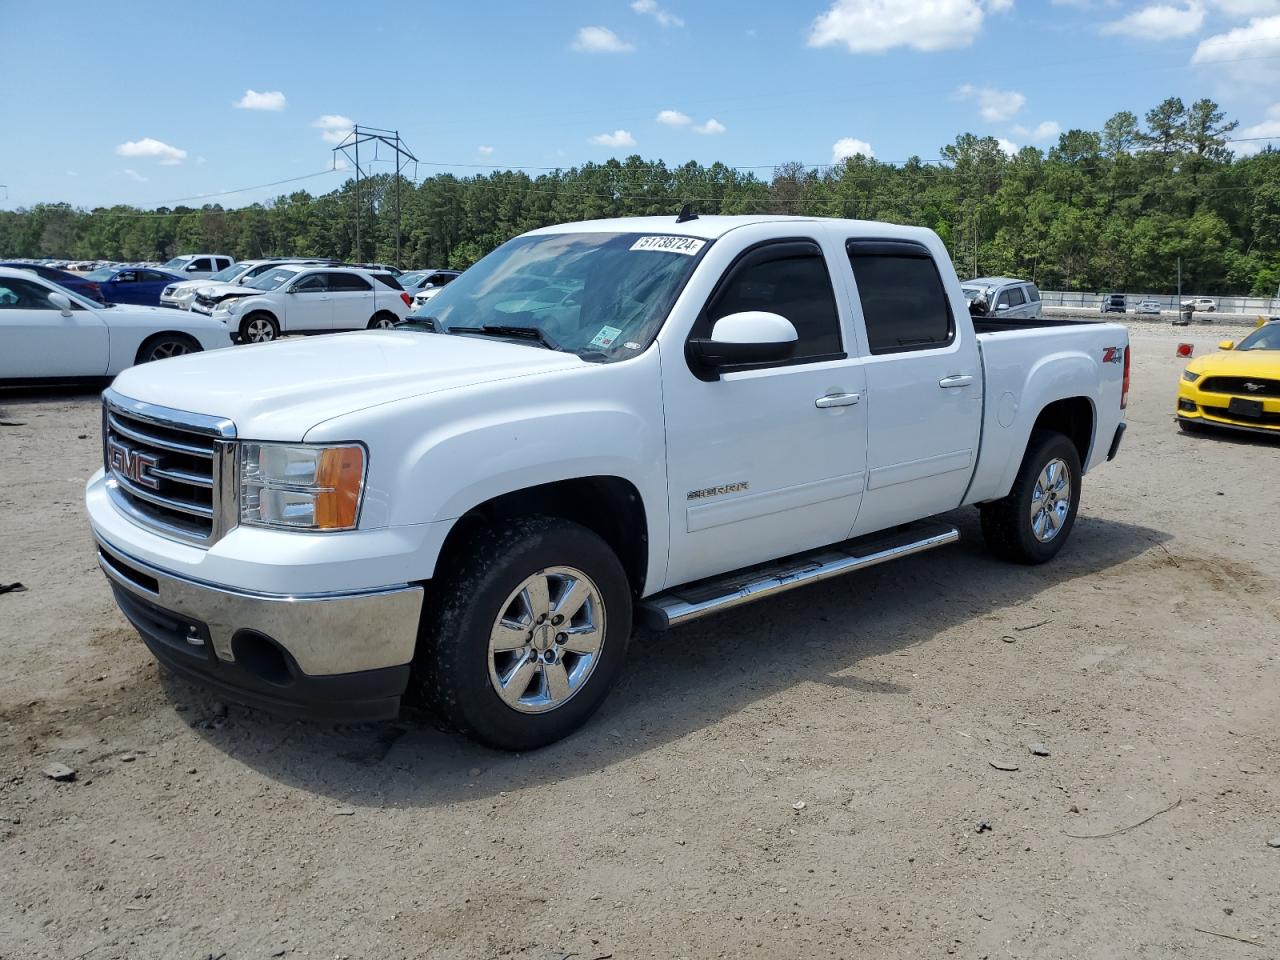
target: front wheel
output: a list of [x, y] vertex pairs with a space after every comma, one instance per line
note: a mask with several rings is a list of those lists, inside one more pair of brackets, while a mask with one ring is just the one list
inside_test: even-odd
[[200, 344], [187, 335], [174, 333], [172, 334], [161, 334], [146, 341], [140, 348], [136, 358], [138, 364], [171, 358], [201, 351]]
[[1041, 564], [1051, 559], [1062, 549], [1074, 525], [1081, 491], [1081, 466], [1075, 445], [1068, 437], [1055, 431], [1038, 430], [1033, 432], [1021, 466], [1010, 493], [1000, 500], [981, 506], [981, 526], [988, 548], [999, 557], [1010, 561], [1028, 564]]
[[494, 748], [523, 751], [551, 744], [579, 728], [599, 707], [622, 671], [632, 624], [631, 590], [617, 554], [596, 534], [575, 522], [535, 516], [480, 530], [454, 557], [448, 571], [433, 584], [432, 599], [424, 615], [414, 672], [414, 690], [452, 727]]
[[270, 342], [278, 338], [280, 333], [277, 322], [270, 315], [261, 312], [249, 314], [242, 320], [239, 329], [241, 343], [261, 343]]

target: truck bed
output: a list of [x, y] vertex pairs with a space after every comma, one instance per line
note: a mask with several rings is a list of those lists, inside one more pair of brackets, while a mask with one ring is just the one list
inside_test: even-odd
[[972, 320], [975, 331], [980, 334], [989, 333], [999, 333], [1036, 328], [1065, 328], [1096, 324], [1104, 320], [1041, 317], [1041, 318], [1002, 319], [990, 317], [981, 317], [973, 316]]

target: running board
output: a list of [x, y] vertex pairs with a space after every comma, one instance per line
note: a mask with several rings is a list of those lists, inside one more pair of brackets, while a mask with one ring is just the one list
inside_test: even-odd
[[677, 587], [641, 602], [637, 609], [644, 623], [652, 629], [662, 630], [806, 585], [925, 551], [957, 541], [960, 535], [954, 526], [934, 521], [924, 521], [890, 532], [881, 532], [751, 568]]

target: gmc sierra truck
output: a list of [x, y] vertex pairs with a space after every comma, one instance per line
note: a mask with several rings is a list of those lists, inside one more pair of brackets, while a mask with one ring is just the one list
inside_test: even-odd
[[1016, 563], [1050, 561], [1072, 533], [1084, 473], [1115, 456], [1123, 433], [1130, 361], [1125, 327], [1109, 323], [972, 317], [945, 247], [931, 230], [879, 223], [777, 216], [682, 216], [564, 224], [518, 236], [484, 258], [397, 327], [266, 344], [151, 363], [122, 372], [103, 396], [103, 468], [87, 482], [86, 503], [101, 565], [121, 609], [162, 664], [235, 700], [290, 715], [365, 721], [396, 716], [403, 697], [424, 700], [452, 727], [495, 747], [527, 750], [562, 738], [590, 717], [619, 676], [635, 621], [661, 630], [780, 592], [951, 543], [959, 532], [936, 516], [973, 504], [990, 550]]

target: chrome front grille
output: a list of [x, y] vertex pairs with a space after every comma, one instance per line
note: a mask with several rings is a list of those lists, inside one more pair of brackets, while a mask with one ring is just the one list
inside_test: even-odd
[[213, 544], [235, 525], [238, 518], [235, 428], [229, 420], [184, 412], [131, 400], [109, 389], [103, 395], [103, 454], [109, 493], [120, 510], [136, 522], [169, 537], [201, 545]]

